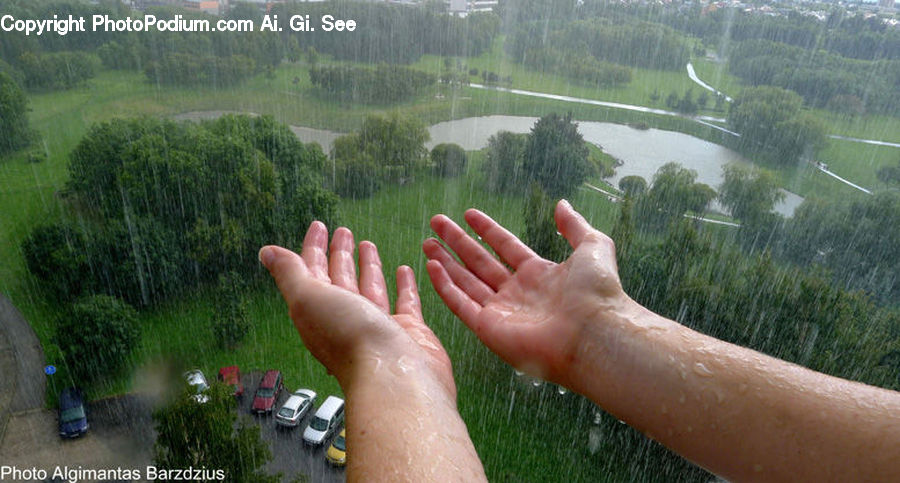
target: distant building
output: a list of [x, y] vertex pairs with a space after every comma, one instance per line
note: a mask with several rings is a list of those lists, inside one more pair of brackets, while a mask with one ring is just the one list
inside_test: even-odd
[[465, 16], [471, 13], [480, 12], [491, 12], [498, 6], [499, 2], [498, 0], [444, 0], [448, 5], [448, 12], [453, 15], [460, 16]]
[[217, 15], [225, 11], [219, 7], [221, 7], [219, 0], [183, 0], [182, 6], [186, 9], [194, 11], [198, 11], [210, 14]]

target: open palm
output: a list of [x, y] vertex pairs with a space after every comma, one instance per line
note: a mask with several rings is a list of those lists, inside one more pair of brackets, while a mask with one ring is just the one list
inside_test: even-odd
[[301, 255], [276, 246], [263, 247], [260, 257], [273, 276], [288, 306], [291, 317], [307, 348], [339, 381], [345, 389], [364, 372], [391, 365], [422, 365], [433, 374], [454, 401], [456, 396], [450, 360], [440, 342], [423, 320], [418, 292], [413, 271], [407, 266], [398, 267], [396, 312], [392, 314], [381, 263], [376, 246], [367, 240], [359, 244], [359, 277], [357, 277], [353, 235], [347, 228], [337, 228], [329, 245], [327, 228], [320, 222], [314, 222], [306, 234]]
[[492, 350], [515, 367], [541, 378], [568, 385], [567, 369], [579, 358], [585, 327], [596, 319], [598, 307], [609, 310], [610, 315], [627, 300], [618, 278], [613, 241], [592, 227], [564, 200], [557, 205], [555, 216], [558, 229], [576, 250], [568, 260], [560, 265], [541, 258], [517, 238], [489, 217], [477, 210], [468, 210], [465, 215], [467, 223], [499, 255], [500, 261], [446, 216], [436, 215], [431, 223], [435, 232], [459, 258], [459, 263], [437, 239], [427, 239], [422, 246], [429, 260], [427, 267], [433, 285], [447, 306]]

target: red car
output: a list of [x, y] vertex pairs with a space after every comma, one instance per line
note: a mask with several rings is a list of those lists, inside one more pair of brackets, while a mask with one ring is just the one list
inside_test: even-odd
[[258, 413], [268, 413], [272, 412], [283, 387], [283, 379], [280, 371], [274, 370], [268, 370], [263, 377], [255, 394], [251, 408], [251, 411]]
[[221, 368], [218, 374], [218, 380], [232, 387], [232, 394], [236, 397], [241, 397], [243, 394], [244, 388], [241, 382], [241, 374], [238, 366], [230, 366]]

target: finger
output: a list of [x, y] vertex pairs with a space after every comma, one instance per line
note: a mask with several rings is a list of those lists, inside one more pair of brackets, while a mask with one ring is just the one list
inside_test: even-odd
[[386, 313], [390, 314], [390, 308], [385, 281], [382, 269], [382, 264], [377, 249], [376, 245], [368, 241], [362, 241], [359, 246], [359, 289], [361, 294], [381, 308]]
[[343, 227], [339, 227], [335, 232], [332, 239], [329, 256], [329, 275], [333, 284], [355, 293], [359, 292], [356, 276], [354, 255], [354, 239], [351, 231]]
[[521, 263], [531, 259], [540, 257], [514, 235], [484, 213], [478, 210], [471, 209], [466, 211], [465, 216], [466, 221], [472, 228], [494, 251], [499, 257], [515, 271]]
[[510, 272], [492, 255], [479, 243], [472, 238], [454, 222], [444, 215], [437, 215], [431, 219], [431, 227], [435, 232], [459, 257], [468, 269], [494, 290], [498, 289], [500, 285], [508, 279]]
[[321, 221], [314, 221], [310, 226], [303, 241], [301, 256], [312, 276], [319, 280], [330, 282], [328, 271], [328, 261], [326, 252], [328, 241], [328, 233], [327, 228]]
[[259, 253], [259, 259], [268, 270], [274, 279], [286, 303], [291, 310], [299, 304], [300, 298], [304, 292], [304, 285], [313, 278], [304, 261], [300, 256], [289, 250], [275, 246], [263, 246]]
[[423, 320], [421, 309], [421, 305], [416, 282], [413, 270], [407, 266], [400, 266], [397, 270], [396, 278], [397, 288], [397, 297], [396, 310], [397, 314], [407, 314], [413, 316], [419, 320]]
[[473, 300], [463, 291], [453, 283], [443, 266], [435, 260], [431, 260], [426, 263], [426, 268], [433, 286], [447, 307], [471, 329], [477, 333], [479, 328], [477, 326], [477, 317], [482, 308], [480, 305]]
[[426, 256], [430, 260], [436, 260], [444, 267], [454, 284], [464, 291], [467, 295], [480, 305], [484, 305], [491, 296], [495, 295], [495, 291], [482, 281], [466, 268], [459, 264], [453, 256], [442, 246], [438, 240], [430, 238], [423, 242], [423, 250]]
[[554, 215], [558, 230], [567, 240], [573, 248], [577, 248], [584, 239], [587, 234], [596, 230], [576, 211], [568, 201], [564, 200], [560, 200], [556, 206]]

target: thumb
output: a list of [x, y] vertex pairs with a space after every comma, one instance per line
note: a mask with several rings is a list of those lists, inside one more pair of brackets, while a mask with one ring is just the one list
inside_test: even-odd
[[276, 246], [265, 246], [260, 249], [259, 260], [268, 270], [274, 279], [293, 317], [293, 312], [303, 291], [303, 285], [312, 277], [302, 258], [292, 251]]
[[554, 215], [558, 230], [566, 239], [569, 242], [573, 249], [578, 247], [584, 239], [586, 235], [595, 230], [572, 206], [569, 202], [563, 199], [558, 202], [556, 206]]

